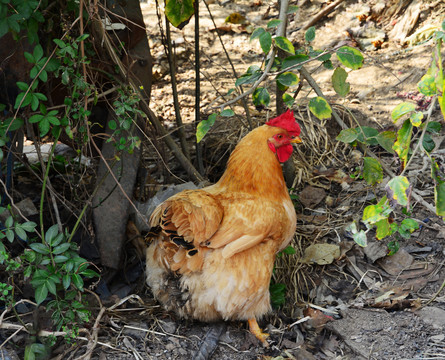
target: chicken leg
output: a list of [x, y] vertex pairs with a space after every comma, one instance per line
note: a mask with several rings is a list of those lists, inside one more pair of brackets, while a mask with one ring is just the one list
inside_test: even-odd
[[250, 318], [252, 319], [248, 319], [249, 328], [251, 333], [259, 340], [262, 342], [263, 346], [268, 347], [269, 347], [269, 343], [267, 341], [268, 336], [269, 338], [269, 334], [262, 332], [255, 318]]

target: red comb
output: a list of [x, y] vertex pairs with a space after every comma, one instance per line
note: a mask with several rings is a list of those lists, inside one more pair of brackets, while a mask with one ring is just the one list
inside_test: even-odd
[[298, 136], [299, 135], [301, 131], [299, 126], [296, 122], [293, 114], [294, 113], [289, 110], [286, 111], [286, 112], [282, 114], [277, 117], [270, 120], [270, 121], [266, 122], [267, 125], [281, 128], [287, 131], [290, 135], [294, 136]]

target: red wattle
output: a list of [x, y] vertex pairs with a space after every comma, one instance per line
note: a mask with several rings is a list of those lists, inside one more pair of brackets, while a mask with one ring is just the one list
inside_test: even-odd
[[292, 145], [290, 144], [286, 145], [284, 145], [278, 148], [276, 151], [278, 158], [278, 160], [282, 163], [286, 162], [290, 157], [292, 153], [293, 149]]

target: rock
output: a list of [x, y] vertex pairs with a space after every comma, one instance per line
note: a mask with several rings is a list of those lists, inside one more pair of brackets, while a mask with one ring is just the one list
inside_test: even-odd
[[170, 320], [160, 320], [160, 325], [164, 331], [165, 332], [170, 334], [174, 334], [177, 328], [176, 323]]
[[[148, 220], [151, 214], [158, 205], [170, 197], [181, 191], [186, 190], [197, 189], [197, 186], [192, 182], [188, 182], [183, 184], [177, 185], [169, 185], [166, 189], [158, 191], [148, 202], [143, 203], [135, 202], [135, 204], [140, 213], [144, 215], [142, 219], [140, 215], [135, 217], [135, 224], [138, 229], [142, 232], [146, 232], [150, 230], [148, 223]], [[130, 213], [135, 214], [133, 207]]]
[[442, 309], [437, 307], [429, 306], [424, 308], [423, 308], [415, 312], [425, 323], [431, 325], [435, 328], [441, 329], [445, 328], [445, 310]]
[[383, 258], [387, 255], [387, 248], [385, 244], [381, 242], [369, 242], [367, 246], [363, 248], [363, 250], [368, 259], [373, 263], [377, 260]]

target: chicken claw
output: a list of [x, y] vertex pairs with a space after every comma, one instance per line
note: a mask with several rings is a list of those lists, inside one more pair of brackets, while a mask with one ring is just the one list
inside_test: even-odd
[[269, 334], [262, 332], [255, 318], [248, 319], [248, 321], [250, 331], [257, 339], [261, 341], [264, 347], [269, 347], [269, 343], [267, 341], [268, 336], [269, 338]]

